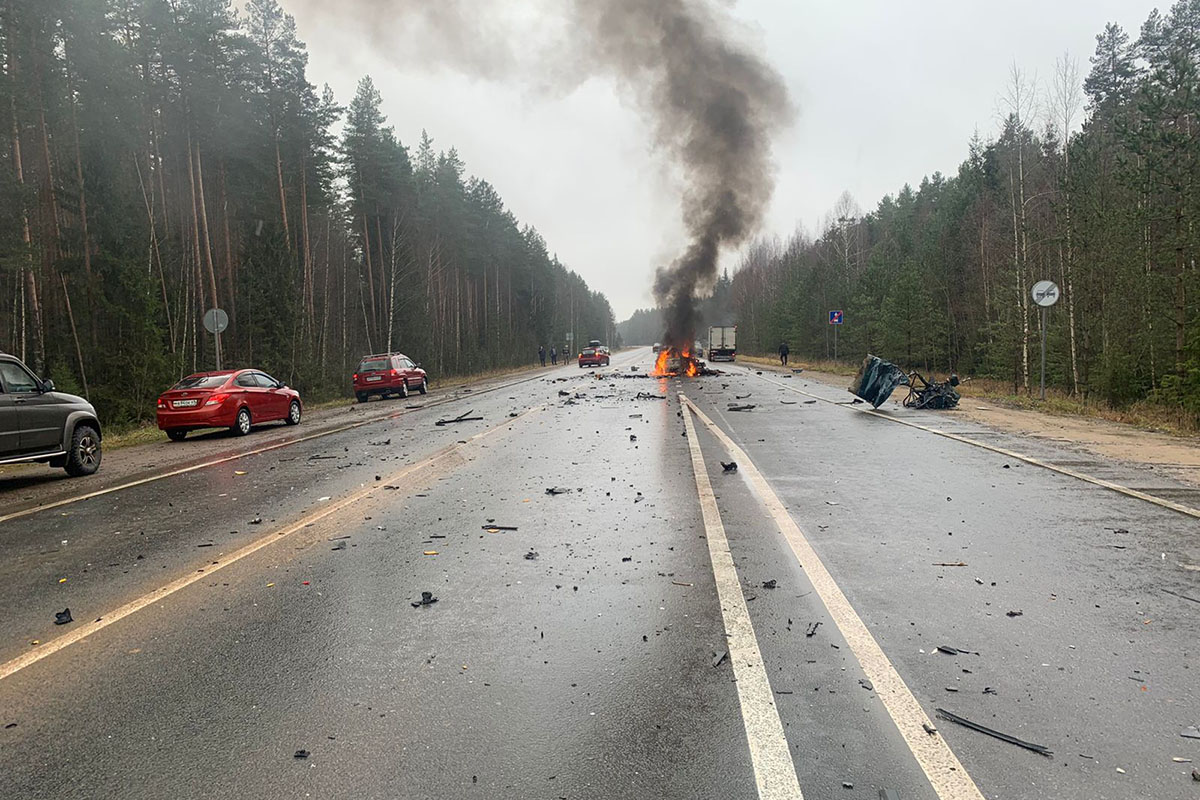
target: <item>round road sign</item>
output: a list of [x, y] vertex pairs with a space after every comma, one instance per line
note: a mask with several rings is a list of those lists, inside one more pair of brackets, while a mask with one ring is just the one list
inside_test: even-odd
[[1053, 305], [1058, 301], [1060, 294], [1059, 287], [1053, 281], [1043, 280], [1036, 283], [1033, 287], [1031, 292], [1032, 298], [1037, 305], [1044, 307], [1048, 307]]
[[203, 325], [207, 331], [214, 334], [223, 332], [229, 326], [229, 318], [227, 314], [224, 310], [218, 308], [208, 310], [203, 317]]

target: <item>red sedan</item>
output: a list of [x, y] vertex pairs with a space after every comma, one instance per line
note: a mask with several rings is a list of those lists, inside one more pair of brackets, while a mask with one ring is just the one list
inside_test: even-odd
[[188, 376], [160, 396], [157, 402], [157, 425], [174, 441], [182, 441], [190, 430], [229, 427], [235, 435], [246, 435], [254, 424], [281, 420], [292, 426], [301, 421], [302, 407], [299, 393], [259, 370], [245, 369], [198, 373]]

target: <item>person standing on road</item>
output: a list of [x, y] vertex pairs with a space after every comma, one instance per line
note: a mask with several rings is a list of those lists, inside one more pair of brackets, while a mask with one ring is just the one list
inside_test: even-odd
[[781, 365], [785, 366], [788, 364], [789, 348], [786, 342], [781, 342], [778, 349]]
[[556, 347], [552, 346], [550, 353], [551, 360], [551, 364], [556, 367], [558, 358], [558, 353]]
[[540, 365], [545, 368], [546, 365], [546, 353], [544, 345], [539, 345], [538, 356], [539, 354]]

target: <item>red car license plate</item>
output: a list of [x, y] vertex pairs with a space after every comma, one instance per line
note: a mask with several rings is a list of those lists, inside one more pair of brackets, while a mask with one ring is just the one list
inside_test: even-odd
[[181, 400], [173, 401], [172, 405], [176, 408], [193, 407], [197, 406], [199, 400], [195, 399], [190, 399], [188, 400]]
[[382, 380], [382, 376], [369, 376], [365, 379], [369, 382], [373, 382]]

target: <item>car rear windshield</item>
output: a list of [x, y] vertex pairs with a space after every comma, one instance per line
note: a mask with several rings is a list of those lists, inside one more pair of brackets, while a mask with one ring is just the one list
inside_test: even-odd
[[175, 389], [188, 389], [215, 388], [222, 385], [229, 377], [228, 373], [223, 375], [194, 375], [184, 378], [171, 388]]
[[389, 361], [385, 358], [379, 359], [368, 359], [361, 362], [358, 371], [361, 372], [385, 370], [389, 368]]
[[582, 351], [582, 355], [589, 356], [595, 354], [595, 350], [591, 348], [587, 348]]

